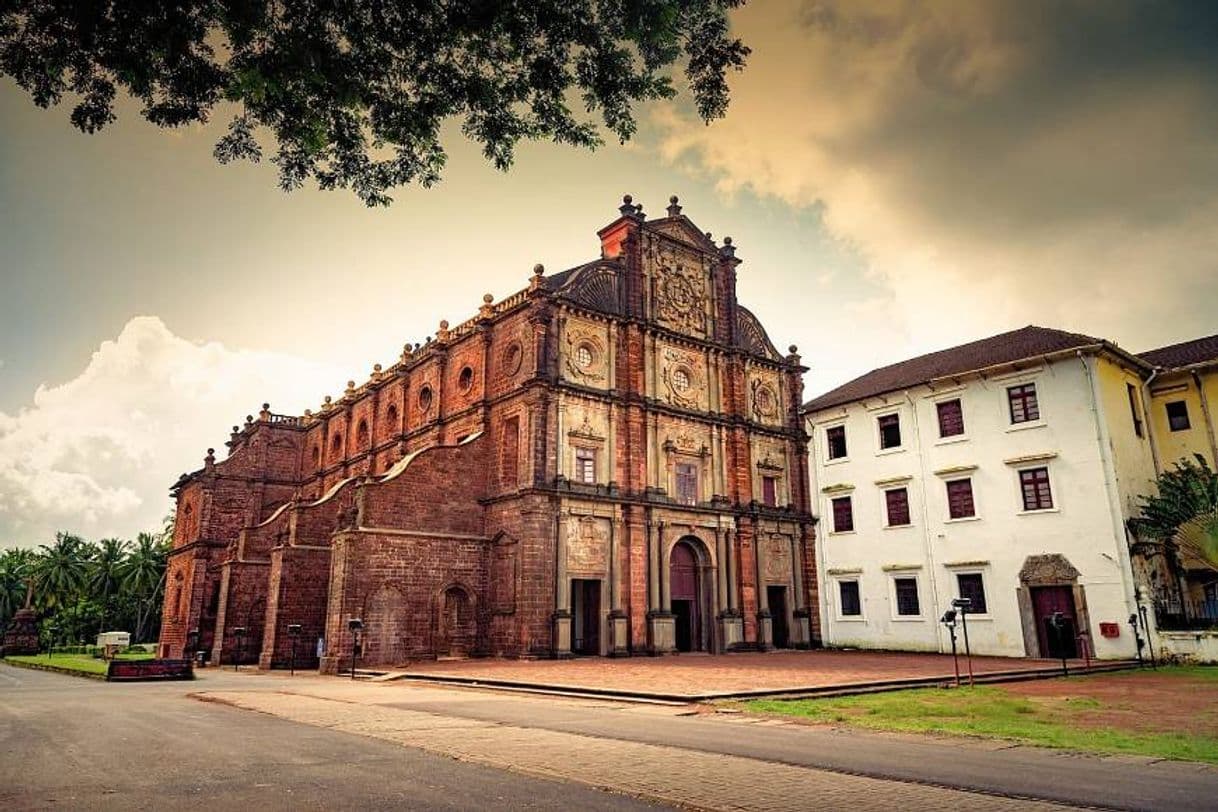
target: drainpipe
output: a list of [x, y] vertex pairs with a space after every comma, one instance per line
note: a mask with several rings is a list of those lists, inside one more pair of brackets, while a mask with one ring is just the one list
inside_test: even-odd
[[[1101, 457], [1105, 488], [1117, 551], [1120, 559], [1118, 566], [1127, 603], [1127, 611], [1136, 613], [1138, 609], [1135, 589], [1132, 580], [1132, 567], [1119, 498], [1114, 489], [1116, 474], [1106, 425], [1100, 412], [1100, 397], [1098, 381], [1093, 371], [1088, 357], [1080, 350], [1076, 354], [1082, 364], [1089, 385], [1090, 407]], [[1094, 640], [1091, 630], [1087, 629], [1089, 639]]]
[[1210, 410], [1204, 387], [1199, 373], [1195, 370], [1190, 373], [1198, 390], [1203, 417], [1207, 428], [1207, 438], [1209, 443], [1213, 465], [1218, 466], [1218, 440], [1212, 414]]
[[[918, 456], [920, 501], [922, 519], [924, 547], [928, 570], [928, 580], [930, 587], [931, 605], [935, 607], [933, 615], [937, 616], [940, 603], [938, 586], [939, 574], [935, 565], [927, 499], [927, 481], [926, 460], [924, 454], [917, 408], [907, 389], [905, 394], [913, 418], [915, 449]], [[940, 652], [944, 651], [941, 624], [935, 623], [936, 643]]]
[[1156, 475], [1162, 473], [1162, 469], [1153, 424], [1153, 417], [1151, 412], [1152, 396], [1150, 389], [1153, 382], [1160, 373], [1160, 368], [1156, 367], [1144, 383], [1141, 391], [1142, 395], [1142, 408], [1146, 430], [1151, 452], [1153, 465]]

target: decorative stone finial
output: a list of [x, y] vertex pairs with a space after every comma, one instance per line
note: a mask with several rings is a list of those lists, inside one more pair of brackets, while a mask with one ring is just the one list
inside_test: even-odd
[[789, 353], [792, 354], [797, 354], [798, 352], [798, 347], [793, 344], [789, 346]]
[[380, 373], [382, 370], [382, 365], [379, 363], [375, 363], [373, 367], [373, 371], [376, 373]]
[[633, 199], [631, 195], [627, 194], [622, 197], [622, 205], [618, 208], [622, 216], [632, 216], [636, 210], [633, 204]]
[[265, 402], [262, 405], [262, 410], [267, 411], [270, 409], [270, 404]]
[[543, 275], [545, 271], [544, 265], [540, 263], [536, 263], [533, 268], [533, 275], [539, 277]]
[[493, 303], [493, 295], [489, 293], [485, 293], [482, 299], [485, 304], [489, 304]]
[[253, 419], [252, 415], [247, 415], [246, 417], [246, 421], [245, 421], [247, 426], [253, 423]]
[[215, 452], [214, 448], [208, 448], [207, 453], [204, 459], [205, 465], [209, 467], [215, 464]]
[[730, 258], [735, 256], [735, 247], [730, 236], [724, 238], [724, 243], [720, 250], [721, 256]]
[[271, 415], [269, 403], [263, 403], [261, 410], [259, 414], [259, 419], [266, 421], [270, 419]]
[[483, 303], [479, 309], [479, 318], [488, 319], [493, 315], [493, 298], [492, 294], [488, 293], [483, 295]]
[[724, 239], [724, 244], [730, 246], [733, 244], [733, 240], [730, 236], [726, 236]]
[[447, 330], [449, 327], [449, 322], [446, 320], [441, 320], [439, 324], [439, 330]]
[[312, 411], [309, 409], [305, 409], [303, 413], [304, 417], [308, 418], [312, 417]]
[[240, 430], [239, 426], [235, 425], [233, 426], [232, 427], [232, 434], [236, 434], [240, 432]]
[[348, 380], [346, 387], [346, 392], [350, 392], [354, 391], [355, 387], [355, 382], [352, 380]]
[[707, 240], [712, 242], [714, 241], [713, 236], [711, 232], [708, 231], [704, 233]]
[[681, 214], [682, 208], [679, 204], [679, 199], [677, 195], [672, 195], [669, 200], [670, 205], [667, 208], [667, 212], [668, 216], [673, 217], [677, 216]]

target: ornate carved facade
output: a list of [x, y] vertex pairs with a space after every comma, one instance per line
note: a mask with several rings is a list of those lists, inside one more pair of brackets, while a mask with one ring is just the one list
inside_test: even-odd
[[298, 662], [308, 661], [321, 637], [323, 668], [345, 666], [353, 646], [348, 619], [363, 620], [360, 663], [374, 666], [445, 654], [524, 656], [615, 655], [811, 645], [818, 639], [812, 521], [809, 511], [805, 437], [798, 416], [803, 368], [796, 352], [778, 353], [753, 315], [736, 303], [737, 257], [729, 239], [718, 245], [688, 221], [674, 199], [666, 217], [648, 221], [627, 197], [617, 219], [600, 231], [601, 258], [548, 277], [538, 265], [528, 287], [496, 304], [488, 294], [476, 317], [452, 329], [443, 321], [433, 340], [405, 348], [398, 362], [302, 416], [275, 415], [266, 407], [233, 430], [223, 462], [209, 452], [203, 468], [177, 481], [177, 534], [168, 574], [162, 643], [167, 656], [198, 648], [217, 661], [249, 660], [268, 668], [286, 663], [292, 649], [291, 627], [298, 626]]

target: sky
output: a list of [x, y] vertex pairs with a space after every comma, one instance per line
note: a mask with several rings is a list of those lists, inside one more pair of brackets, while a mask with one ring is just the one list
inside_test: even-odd
[[219, 166], [210, 154], [224, 124], [159, 131], [124, 104], [117, 123], [90, 137], [70, 127], [67, 106], [41, 111], [7, 79], [0, 85], [0, 547], [38, 545], [64, 529], [95, 538], [156, 528], [171, 507], [167, 487], [266, 400], [276, 412], [298, 413], [396, 358], [403, 344], [432, 336], [441, 318], [457, 323], [474, 314], [484, 292], [500, 298], [524, 287], [535, 262], [554, 272], [598, 256], [596, 230], [611, 221], [625, 192], [658, 217], [674, 193], [697, 226], [738, 246], [740, 301], [758, 314], [777, 346], [798, 345], [807, 366], [806, 393], [813, 396], [880, 365], [1031, 323], [1106, 337], [1135, 352], [1218, 331], [1218, 5], [1124, 0], [953, 0], [859, 3], [842, 0], [755, 0], [732, 15], [733, 30], [754, 50], [746, 72], [732, 77], [729, 116], [706, 127], [686, 99], [641, 107], [638, 137], [591, 152], [548, 144], [525, 145], [509, 173], [495, 171], [453, 126], [447, 129], [448, 168], [439, 187], [398, 189], [390, 209], [369, 210], [347, 192], [279, 191], [270, 164]]

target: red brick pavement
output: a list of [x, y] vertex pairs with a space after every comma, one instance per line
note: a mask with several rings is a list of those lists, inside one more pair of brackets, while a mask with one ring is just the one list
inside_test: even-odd
[[[730, 654], [719, 656], [688, 654], [655, 658], [641, 657], [624, 659], [588, 658], [563, 661], [485, 659], [415, 663], [403, 669], [408, 673], [503, 681], [560, 688], [614, 690], [669, 694], [700, 695], [758, 690], [792, 690], [912, 678], [950, 677], [954, 672], [950, 655], [894, 652], [814, 651]], [[1058, 665], [1059, 661], [993, 657], [973, 657], [973, 670], [977, 674], [1005, 671], [1041, 669]], [[963, 656], [960, 661], [962, 672], [966, 666]]]

